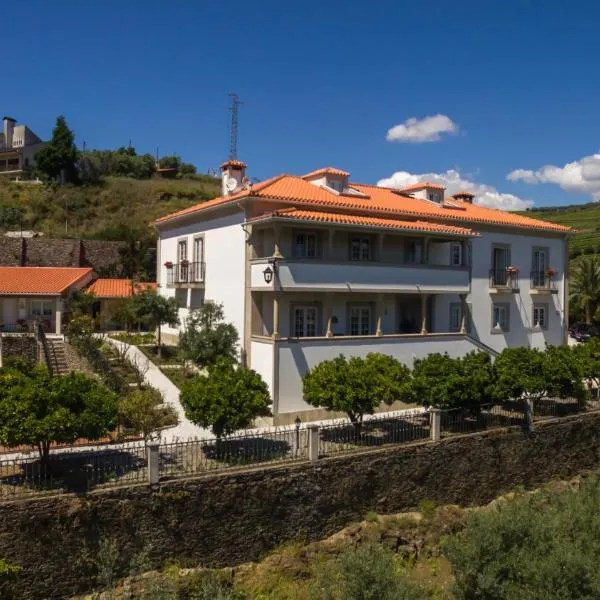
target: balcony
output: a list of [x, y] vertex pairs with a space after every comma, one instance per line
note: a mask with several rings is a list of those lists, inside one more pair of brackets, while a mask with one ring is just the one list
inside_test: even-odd
[[179, 263], [173, 263], [171, 268], [167, 268], [167, 287], [199, 287], [203, 286], [205, 279], [205, 262], [181, 262]]
[[275, 290], [288, 291], [336, 292], [425, 293], [468, 293], [470, 289], [470, 278], [468, 268], [425, 264], [407, 265], [371, 261], [359, 262], [329, 262], [318, 260], [302, 260], [284, 259], [276, 260], [263, 258], [253, 260], [251, 267], [251, 287], [253, 291], [271, 291]]
[[518, 271], [510, 271], [506, 269], [490, 269], [489, 276], [489, 282], [490, 294], [517, 293], [519, 292], [519, 275]]
[[551, 274], [546, 271], [541, 271], [531, 271], [530, 276], [530, 293], [533, 295], [554, 294], [558, 294], [558, 287], [557, 283], [554, 279], [554, 274]]

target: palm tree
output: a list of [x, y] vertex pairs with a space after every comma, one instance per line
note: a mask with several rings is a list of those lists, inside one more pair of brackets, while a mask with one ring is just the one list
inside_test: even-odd
[[573, 270], [570, 279], [570, 300], [575, 308], [577, 307], [584, 312], [586, 323], [590, 324], [595, 315], [597, 309], [600, 304], [600, 260], [596, 257], [587, 257], [580, 261]]

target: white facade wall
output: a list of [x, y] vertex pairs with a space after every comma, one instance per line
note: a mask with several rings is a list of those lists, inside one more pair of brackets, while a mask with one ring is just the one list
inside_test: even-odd
[[[181, 324], [179, 328], [164, 327], [162, 332], [173, 335], [184, 328], [187, 317], [191, 308], [198, 308], [205, 300], [223, 304], [226, 321], [234, 324], [240, 336], [240, 340], [244, 340], [245, 268], [246, 237], [242, 225], [245, 219], [245, 213], [238, 210], [232, 214], [169, 228], [163, 227], [159, 230], [160, 242], [159, 247], [158, 280], [160, 293], [166, 297], [176, 297], [180, 302], [180, 314]], [[177, 245], [179, 240], [187, 240], [188, 248], [188, 260], [193, 261], [193, 241], [196, 236], [204, 236], [204, 260], [206, 265], [204, 290], [167, 287], [167, 270], [164, 265], [167, 260], [177, 264]]]
[[275, 364], [274, 343], [269, 340], [259, 341], [261, 340], [251, 340], [250, 362], [249, 366], [259, 374], [268, 387], [272, 399], [274, 391], [274, 372]]

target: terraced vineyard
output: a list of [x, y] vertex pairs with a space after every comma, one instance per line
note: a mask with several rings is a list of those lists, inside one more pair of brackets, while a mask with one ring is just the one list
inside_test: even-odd
[[570, 259], [575, 259], [585, 254], [600, 254], [600, 203], [593, 202], [585, 204], [562, 207], [542, 208], [520, 213], [527, 216], [570, 226], [579, 231], [570, 238]]

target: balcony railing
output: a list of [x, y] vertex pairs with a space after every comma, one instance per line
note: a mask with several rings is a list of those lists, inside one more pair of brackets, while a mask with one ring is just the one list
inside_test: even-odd
[[172, 267], [167, 269], [167, 285], [188, 284], [195, 284], [204, 283], [205, 277], [205, 263], [199, 261], [197, 262], [188, 262], [174, 263]]
[[532, 290], [544, 291], [548, 291], [552, 293], [557, 292], [557, 283], [554, 279], [554, 276], [549, 274], [545, 271], [533, 270], [530, 274], [530, 286]]
[[519, 274], [515, 271], [508, 271], [505, 269], [490, 269], [490, 287], [499, 290], [509, 291], [515, 293], [519, 291]]

